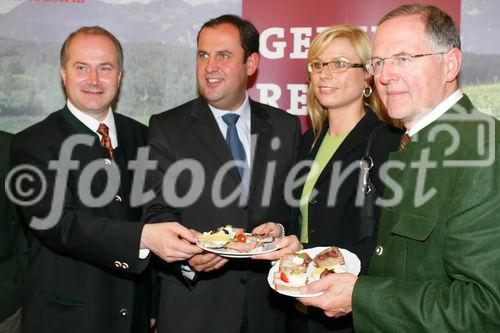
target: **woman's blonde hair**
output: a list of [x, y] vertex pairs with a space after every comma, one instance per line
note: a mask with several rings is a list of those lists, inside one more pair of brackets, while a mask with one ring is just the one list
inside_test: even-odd
[[[347, 24], [343, 24], [331, 27], [317, 35], [310, 46], [307, 59], [308, 63], [318, 58], [332, 42], [335, 38], [345, 38], [349, 40], [359, 58], [364, 65], [371, 56], [371, 41], [367, 34], [359, 28]], [[307, 98], [307, 108], [316, 140], [322, 132], [324, 123], [327, 119], [327, 109], [323, 107], [314, 94], [313, 89], [308, 89]], [[378, 94], [372, 80], [370, 83], [372, 89], [372, 93], [370, 97], [363, 97], [364, 103], [368, 104], [383, 121], [392, 124], [392, 120], [389, 117], [387, 111]]]

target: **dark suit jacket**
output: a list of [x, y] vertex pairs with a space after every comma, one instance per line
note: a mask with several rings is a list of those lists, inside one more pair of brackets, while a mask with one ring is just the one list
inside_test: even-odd
[[6, 195], [4, 184], [9, 168], [9, 150], [12, 134], [0, 131], [0, 184], [2, 187], [0, 189], [0, 296], [0, 322], [12, 315], [21, 306], [23, 293], [22, 288], [28, 255], [28, 242], [16, 216]]
[[[126, 170], [128, 161], [135, 159], [138, 147], [146, 145], [146, 127], [120, 114], [114, 114], [117, 131], [118, 145], [115, 153], [121, 174], [118, 196], [101, 207], [89, 207], [82, 202], [78, 193], [80, 177], [84, 168], [94, 160], [110, 169], [107, 151], [99, 145], [98, 137], [70, 113], [69, 109], [65, 108], [50, 115], [44, 120], [17, 134], [13, 139], [11, 157], [14, 165], [30, 164], [41, 170], [47, 184], [47, 189], [41, 200], [19, 210], [28, 225], [33, 217], [44, 218], [50, 211], [53, 202], [64, 204], [62, 214], [53, 227], [46, 230], [30, 230], [33, 237], [32, 241], [30, 263], [27, 279], [27, 296], [24, 307], [23, 332], [143, 332], [147, 330], [149, 316], [141, 298], [147, 291], [147, 274], [131, 274], [143, 272], [149, 260], [140, 260], [138, 255], [142, 224], [136, 222], [140, 220], [140, 208], [131, 208], [129, 202], [132, 174]], [[76, 134], [86, 134], [96, 138], [91, 146], [80, 144], [74, 148], [72, 158], [80, 163], [77, 169], [70, 171], [65, 192], [53, 198], [56, 173], [48, 168], [49, 161], [58, 160], [62, 142]], [[84, 179], [83, 185], [95, 196], [99, 196], [108, 184], [107, 172], [100, 170], [91, 178]], [[36, 192], [40, 190], [40, 182], [33, 182]]]
[[[212, 183], [224, 163], [232, 160], [231, 153], [205, 100], [198, 98], [174, 109], [152, 117], [150, 123], [150, 142], [152, 159], [160, 162], [157, 169], [147, 180], [159, 196], [146, 207], [144, 218], [146, 222], [179, 221], [186, 226], [201, 231], [206, 231], [228, 224], [251, 231], [254, 227], [268, 221], [282, 222], [288, 228], [289, 210], [284, 199], [283, 190], [286, 175], [293, 165], [300, 136], [300, 125], [297, 118], [275, 108], [251, 101], [251, 133], [257, 136], [250, 188], [249, 201], [242, 205], [234, 201], [219, 208], [212, 198]], [[200, 273], [198, 281], [190, 288], [173, 272], [175, 265], [165, 265], [162, 277], [159, 322], [160, 332], [206, 332], [231, 333], [239, 331], [243, 312], [248, 314], [249, 332], [279, 332], [283, 330], [284, 316], [278, 308], [281, 298], [269, 288], [265, 279], [270, 268], [269, 262], [253, 261], [249, 259], [233, 259], [221, 269], [210, 273]], [[186, 207], [181, 207], [165, 202], [161, 193], [161, 185], [166, 171], [173, 163], [183, 159], [193, 159], [199, 162], [204, 170], [205, 177], [193, 179], [188, 172], [181, 173], [175, 183], [167, 174], [166, 188], [175, 188], [181, 196], [185, 194], [193, 182], [203, 186], [199, 197]], [[241, 185], [237, 169], [232, 169], [222, 178], [221, 189], [224, 198]], [[265, 180], [266, 168], [275, 162], [275, 173]], [[280, 146], [271, 148], [271, 141], [274, 137]], [[270, 191], [264, 196], [265, 186], [272, 185]], [[269, 203], [262, 205], [261, 200], [267, 196]]]
[[[422, 129], [407, 145], [405, 150], [391, 153], [390, 160], [398, 163], [403, 167], [390, 169], [390, 176], [402, 190], [402, 199], [381, 210], [376, 256], [373, 256], [368, 275], [360, 277], [356, 283], [353, 294], [353, 315], [356, 332], [498, 332], [500, 325], [500, 190], [500, 123], [494, 118], [475, 111], [469, 99], [465, 95], [461, 100], [437, 120]], [[395, 186], [387, 186], [385, 195], [390, 199], [394, 196]]]
[[[334, 245], [348, 250], [356, 254], [360, 258], [362, 265], [362, 273], [366, 272], [375, 244], [376, 237], [360, 239], [361, 211], [360, 206], [355, 204], [358, 193], [361, 189], [360, 184], [360, 170], [359, 162], [365, 154], [368, 138], [373, 129], [383, 124], [370, 109], [365, 109], [366, 114], [351, 131], [339, 147], [323, 170], [314, 187], [313, 191], [317, 191], [317, 195], [310, 200], [308, 210], [309, 242], [303, 246], [307, 248]], [[370, 172], [370, 177], [380, 195], [383, 190], [383, 185], [379, 176], [379, 170], [382, 164], [387, 160], [389, 152], [397, 150], [402, 134], [400, 130], [386, 125], [375, 132], [370, 155], [373, 159], [374, 165]], [[328, 318], [323, 314], [310, 308], [310, 329], [315, 332], [326, 331], [352, 326], [349, 320]], [[299, 151], [299, 160], [314, 160], [324, 137], [328, 132], [327, 122], [318, 140], [313, 146], [314, 135], [311, 129], [305, 133]], [[299, 208], [295, 208], [294, 213], [294, 232], [300, 237], [301, 220]], [[336, 200], [332, 200], [332, 205], [328, 204], [329, 197], [334, 186], [338, 186]], [[334, 165], [341, 169], [332, 183]], [[299, 187], [295, 193], [297, 200], [301, 196], [303, 187]], [[344, 180], [337, 180], [342, 173], [349, 174]], [[305, 169], [303, 173], [305, 176], [310, 169]]]

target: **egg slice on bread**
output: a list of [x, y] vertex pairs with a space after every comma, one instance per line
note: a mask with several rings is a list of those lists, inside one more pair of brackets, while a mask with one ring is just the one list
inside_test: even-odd
[[274, 276], [274, 281], [275, 289], [280, 291], [295, 292], [300, 292], [302, 288], [306, 285], [308, 281], [308, 277], [306, 273], [302, 271], [298, 270], [292, 270], [288, 272], [276, 272]]

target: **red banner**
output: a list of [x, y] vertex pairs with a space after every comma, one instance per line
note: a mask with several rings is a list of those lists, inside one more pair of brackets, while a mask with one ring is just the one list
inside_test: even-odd
[[[312, 39], [325, 28], [336, 24], [349, 23], [361, 27], [371, 35], [376, 31], [376, 24], [383, 15], [400, 5], [415, 2], [400, 0], [368, 1], [364, 0], [337, 1], [333, 0], [314, 0], [306, 1], [296, 0], [280, 1], [258, 0], [242, 0], [242, 15], [256, 26], [260, 33], [260, 47], [261, 59], [256, 79], [249, 92], [252, 98], [261, 102], [279, 107], [293, 114], [300, 115], [307, 115], [306, 104], [307, 79], [306, 64], [307, 52]], [[460, 0], [437, 0], [426, 2], [435, 5], [449, 13], [459, 26], [460, 22]]]

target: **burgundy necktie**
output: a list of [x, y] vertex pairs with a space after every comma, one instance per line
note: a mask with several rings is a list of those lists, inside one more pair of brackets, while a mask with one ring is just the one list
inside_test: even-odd
[[112, 160], [115, 160], [114, 153], [109, 135], [109, 130], [107, 126], [103, 123], [100, 123], [98, 127], [97, 132], [102, 135], [101, 139], [100, 144], [103, 148], [107, 149]]
[[408, 133], [405, 133], [402, 137], [400, 143], [399, 149], [400, 151], [404, 150], [407, 144], [410, 139], [410, 135], [409, 137]]

